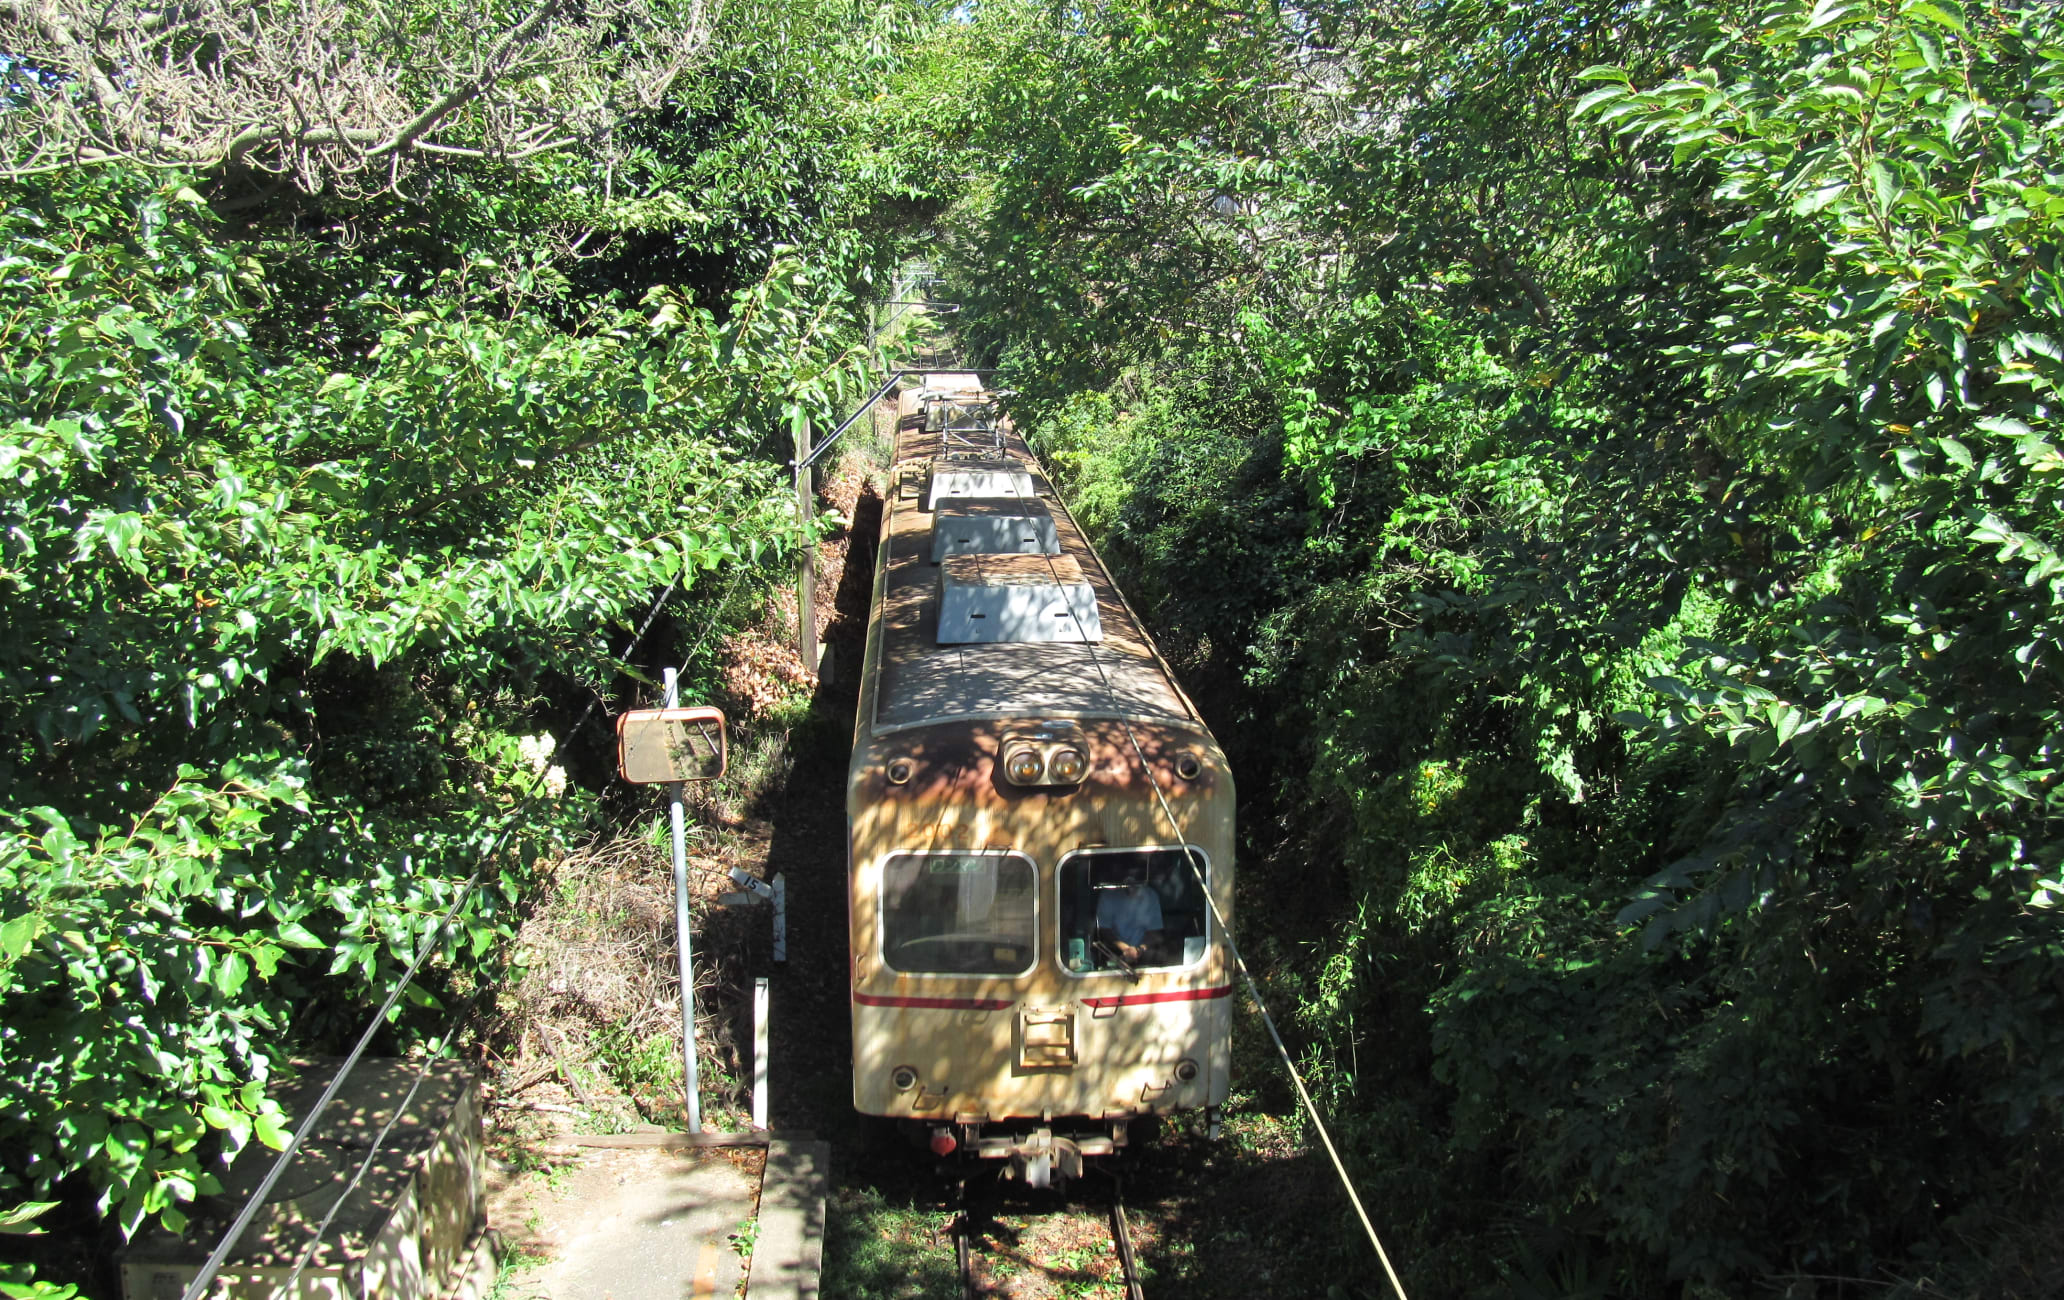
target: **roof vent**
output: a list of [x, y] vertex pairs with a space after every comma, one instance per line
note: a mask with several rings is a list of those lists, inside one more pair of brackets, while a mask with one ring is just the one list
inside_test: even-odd
[[938, 644], [952, 644], [1101, 641], [1102, 633], [1095, 595], [1073, 556], [949, 554], [941, 565]]
[[935, 463], [926, 507], [935, 511], [942, 499], [999, 499], [1032, 500], [1038, 496], [1031, 475], [1023, 462], [1005, 458], [985, 460], [959, 460]]
[[949, 498], [939, 501], [932, 525], [931, 561], [936, 564], [950, 554], [1014, 554], [1059, 555], [1061, 551], [1050, 509], [1038, 499], [1008, 500]]

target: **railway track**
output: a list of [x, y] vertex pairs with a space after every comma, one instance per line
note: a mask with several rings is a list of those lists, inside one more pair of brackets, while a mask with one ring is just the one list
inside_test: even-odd
[[962, 1294], [969, 1300], [1060, 1294], [1058, 1286], [1067, 1286], [1066, 1294], [1145, 1300], [1118, 1175], [1109, 1176], [1107, 1193], [1063, 1198], [1063, 1194], [1023, 1193], [1008, 1198], [996, 1176], [986, 1172], [962, 1176], [958, 1185], [958, 1208], [953, 1231]]

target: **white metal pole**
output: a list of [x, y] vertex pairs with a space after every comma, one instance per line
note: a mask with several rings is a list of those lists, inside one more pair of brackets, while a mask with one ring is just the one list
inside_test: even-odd
[[754, 993], [754, 1029], [752, 1107], [752, 1126], [756, 1129], [768, 1129], [768, 1055], [770, 1002], [768, 977], [755, 978]]
[[[670, 784], [670, 810], [682, 1016], [684, 1087], [688, 1132], [701, 1132], [691, 926], [682, 782]], [[664, 669], [664, 707], [678, 707], [678, 674], [675, 668]]]

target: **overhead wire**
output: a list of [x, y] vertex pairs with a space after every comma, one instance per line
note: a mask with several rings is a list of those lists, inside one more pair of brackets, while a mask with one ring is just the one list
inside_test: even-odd
[[1128, 719], [1121, 717], [1129, 742], [1163, 812], [1175, 834], [1247, 990], [1292, 1081], [1361, 1224], [1372, 1245], [1398, 1300], [1407, 1300], [1404, 1288], [1333, 1142], [1329, 1132], [1284, 1041], [1223, 916], [1196, 865], [1195, 856]]
[[[1096, 645], [1076, 615], [1071, 602], [1062, 601], [1082, 638], [1081, 642], [1099, 678], [1113, 715], [1123, 728], [1131, 748], [1199, 888], [1214, 923], [1224, 941], [1248, 995], [1259, 1012], [1271, 1040], [1339, 1180], [1398, 1300], [1408, 1300], [1403, 1285], [1332, 1139], [1328, 1129], [1280, 1033], [1212, 892], [1182, 825], [1171, 806], [1127, 714], [1120, 705], [1115, 687], [1104, 667]], [[1064, 587], [1052, 556], [1041, 552], [1057, 588]], [[1016, 483], [1012, 483], [1010, 496], [1017, 498]]]
[[361, 1058], [386, 1019], [429, 957], [438, 949], [455, 916], [472, 893], [494, 855], [514, 832], [514, 827], [505, 830], [461, 888], [434, 931], [416, 954], [400, 980], [395, 984], [339, 1068], [294, 1132], [183, 1294], [182, 1300], [201, 1300], [242, 1235]]
[[[288, 1297], [297, 1296], [300, 1279], [315, 1255], [335, 1218], [363, 1180], [394, 1128], [408, 1111], [436, 1061], [441, 1059], [453, 1034], [447, 1033], [437, 1050], [428, 1055], [406, 1092], [380, 1129], [345, 1186], [319, 1221], [309, 1239], [297, 1256], [288, 1278], [278, 1291]], [[454, 1021], [454, 1027], [471, 1009], [478, 996], [477, 992]]]

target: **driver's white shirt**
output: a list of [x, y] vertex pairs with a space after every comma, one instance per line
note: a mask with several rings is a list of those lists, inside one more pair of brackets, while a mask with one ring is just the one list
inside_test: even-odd
[[1115, 933], [1123, 943], [1137, 945], [1143, 941], [1147, 932], [1162, 929], [1163, 917], [1160, 899], [1156, 892], [1143, 886], [1130, 886], [1121, 890], [1099, 890], [1096, 924]]

